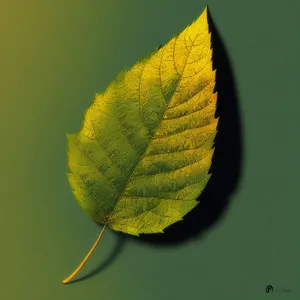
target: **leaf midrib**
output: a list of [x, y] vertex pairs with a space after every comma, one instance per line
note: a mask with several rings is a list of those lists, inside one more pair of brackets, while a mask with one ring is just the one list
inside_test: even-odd
[[[171, 103], [174, 95], [183, 77], [184, 72], [186, 67], [189, 56], [196, 40], [199, 35], [199, 31], [196, 35], [192, 45], [191, 45], [187, 55], [186, 58], [184, 65], [183, 70], [178, 80], [178, 81], [177, 85], [172, 94], [168, 103], [167, 104], [163, 114], [154, 131], [148, 144], [140, 158], [133, 169], [130, 175], [126, 181], [124, 185], [123, 189], [118, 198], [111, 212], [105, 225], [110, 225], [110, 219], [113, 215], [115, 208], [122, 197], [123, 197], [127, 187], [137, 167], [144, 157], [155, 136], [157, 131], [161, 124], [167, 111], [168, 111], [170, 103]], [[162, 56], [161, 61], [162, 62], [164, 54], [165, 48], [168, 44], [166, 43], [163, 49], [162, 48], [163, 52]], [[175, 37], [174, 45], [176, 43], [177, 39], [177, 37]], [[140, 85], [142, 80], [142, 79], [142, 75], [140, 79]], [[161, 84], [162, 94], [163, 92], [162, 86]], [[174, 51], [175, 53], [175, 48]], [[175, 65], [175, 60], [174, 63]], [[161, 75], [160, 78], [161, 80]]]

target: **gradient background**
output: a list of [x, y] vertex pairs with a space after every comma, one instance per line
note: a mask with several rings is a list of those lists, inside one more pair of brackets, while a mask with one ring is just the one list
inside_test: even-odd
[[[299, 1], [252, 0], [206, 0], [155, 0], [149, 1], [135, 0], [41, 1], [33, 0], [1, 1], [0, 18], [0, 93], [1, 108], [0, 129], [1, 142], [0, 195], [1, 199], [0, 218], [1, 241], [0, 300], [50, 300], [101, 299], [105, 300], [200, 299], [300, 299], [299, 283], [300, 277], [299, 253], [300, 247], [298, 211], [300, 207], [299, 186], [300, 157], [299, 124], [300, 102], [299, 98], [300, 38]], [[61, 282], [78, 264], [92, 245], [100, 229], [76, 204], [67, 181], [66, 132], [76, 132], [81, 125], [84, 111], [91, 103], [96, 92], [101, 92], [125, 65], [129, 66], [183, 29], [201, 14], [206, 4], [228, 50], [236, 79], [243, 130], [243, 168], [240, 183], [223, 218], [202, 238], [196, 238], [174, 247], [152, 246], [129, 239], [111, 264], [90, 279], [65, 286]], [[79, 276], [86, 275], [109, 256], [117, 242], [116, 235], [108, 229], [94, 254]], [[292, 289], [291, 293], [266, 294], [264, 290], [269, 283], [278, 288]]]

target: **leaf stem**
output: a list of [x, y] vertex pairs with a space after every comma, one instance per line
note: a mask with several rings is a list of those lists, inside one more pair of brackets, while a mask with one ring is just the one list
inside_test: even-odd
[[66, 284], [70, 282], [79, 272], [83, 267], [88, 260], [95, 249], [99, 241], [103, 234], [107, 224], [105, 224], [98, 236], [94, 244], [86, 256], [73, 273], [68, 277], [61, 282], [65, 284]]

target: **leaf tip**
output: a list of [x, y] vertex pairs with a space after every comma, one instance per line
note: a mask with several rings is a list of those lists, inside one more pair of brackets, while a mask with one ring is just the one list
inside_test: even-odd
[[209, 9], [207, 4], [204, 9], [202, 14], [205, 18], [206, 20], [207, 18], [209, 13]]

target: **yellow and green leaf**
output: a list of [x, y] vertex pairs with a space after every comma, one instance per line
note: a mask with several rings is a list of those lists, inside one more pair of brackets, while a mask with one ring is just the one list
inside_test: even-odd
[[207, 8], [198, 19], [164, 45], [136, 63], [131, 69], [123, 71], [108, 87], [103, 93], [98, 95], [86, 112], [82, 128], [78, 133], [68, 135], [68, 163], [70, 171], [68, 178], [77, 202], [94, 220], [114, 230], [134, 235], [162, 232], [168, 226], [178, 221], [198, 204], [197, 198], [205, 187], [210, 177], [209, 171], [214, 150], [214, 141], [218, 120], [215, 116], [217, 96], [214, 92], [215, 82], [215, 72], [212, 66], [211, 36], [207, 19]]

